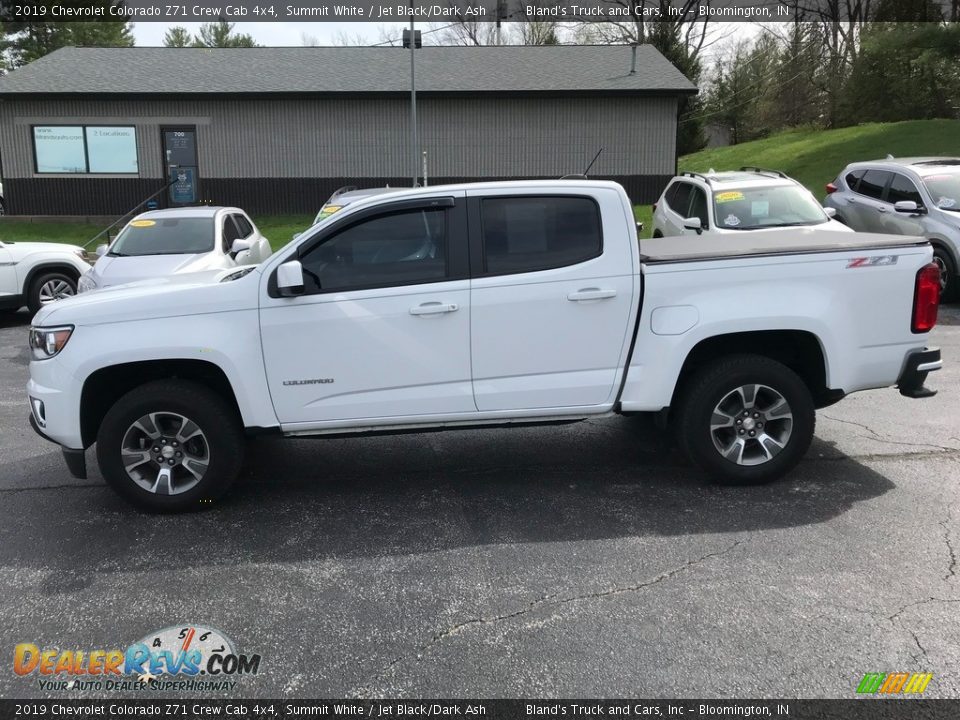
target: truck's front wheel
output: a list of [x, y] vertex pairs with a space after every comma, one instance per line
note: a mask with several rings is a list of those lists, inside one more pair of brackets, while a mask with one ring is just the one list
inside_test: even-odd
[[134, 389], [120, 398], [106, 414], [97, 437], [97, 457], [102, 474], [110, 486], [127, 501], [148, 511], [171, 512], [206, 509], [226, 492], [240, 471], [244, 449], [242, 428], [236, 413], [217, 395], [199, 384], [177, 380], [164, 380], [149, 383]]
[[698, 370], [685, 386], [679, 401], [676, 427], [678, 443], [689, 459], [719, 481], [728, 484], [743, 485], [770, 482], [784, 475], [800, 461], [811, 443], [815, 425], [815, 409], [810, 390], [796, 373], [779, 362], [758, 355], [735, 355], [717, 360]]

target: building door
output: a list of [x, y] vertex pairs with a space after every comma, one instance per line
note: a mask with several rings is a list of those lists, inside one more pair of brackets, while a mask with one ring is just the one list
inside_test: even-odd
[[199, 199], [199, 180], [196, 145], [196, 131], [194, 126], [184, 126], [186, 127], [162, 128], [163, 152], [163, 161], [168, 180], [172, 183], [168, 189], [167, 202], [170, 207], [176, 207], [196, 204]]

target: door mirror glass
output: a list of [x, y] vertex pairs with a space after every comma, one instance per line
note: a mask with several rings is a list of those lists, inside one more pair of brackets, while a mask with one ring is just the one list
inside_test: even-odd
[[108, 244], [100, 244], [95, 248], [95, 253], [97, 257], [102, 257], [107, 253], [108, 249]]
[[894, 204], [894, 208], [897, 212], [906, 213], [914, 213], [914, 214], [922, 212], [923, 210], [915, 201], [907, 200], [899, 201]]
[[688, 229], [695, 230], [698, 234], [702, 234], [702, 223], [699, 217], [690, 217], [683, 220], [683, 225], [684, 229]]
[[823, 210], [826, 216], [831, 219], [835, 218], [837, 213], [836, 209], [832, 207], [824, 207]]
[[294, 260], [280, 265], [277, 270], [277, 284], [278, 290], [281, 296], [288, 297], [303, 294], [304, 290], [304, 282], [302, 265], [300, 261]]
[[230, 249], [230, 253], [235, 256], [240, 253], [251, 249], [252, 245], [251, 241], [244, 239], [237, 239], [233, 241]]

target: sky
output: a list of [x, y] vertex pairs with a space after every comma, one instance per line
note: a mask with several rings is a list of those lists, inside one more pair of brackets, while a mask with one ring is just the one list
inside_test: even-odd
[[[233, 32], [250, 34], [258, 44], [265, 46], [300, 46], [305, 44], [304, 37], [316, 41], [309, 44], [327, 45], [344, 44], [341, 38], [347, 38], [353, 44], [365, 44], [358, 41], [362, 39], [368, 44], [381, 42], [383, 32], [388, 37], [399, 38], [407, 24], [402, 23], [338, 22], [237, 22]], [[143, 22], [134, 24], [133, 33], [137, 46], [161, 46], [166, 30], [175, 25], [182, 25], [195, 35], [202, 23], [172, 23]]]

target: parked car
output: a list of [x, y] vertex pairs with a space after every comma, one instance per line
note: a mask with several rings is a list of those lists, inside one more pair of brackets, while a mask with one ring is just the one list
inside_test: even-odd
[[671, 181], [653, 208], [653, 237], [723, 233], [737, 233], [750, 230], [810, 227], [846, 232], [851, 230], [832, 219], [833, 211], [824, 209], [804, 186], [781, 172], [752, 167], [744, 167], [737, 171], [697, 173], [685, 172]]
[[358, 189], [354, 186], [346, 186], [335, 191], [318, 212], [313, 222], [315, 224], [341, 210], [352, 203], [371, 197], [404, 189], [388, 187]]
[[90, 270], [83, 249], [77, 246], [48, 242], [22, 242], [0, 241], [0, 309], [15, 310], [26, 305], [33, 315], [44, 305], [75, 294], [79, 277]]
[[827, 195], [824, 204], [837, 210], [837, 218], [856, 230], [872, 232], [919, 236], [929, 239], [934, 249], [934, 261], [940, 267], [941, 296], [944, 301], [957, 299], [960, 282], [960, 169], [960, 158], [938, 157], [888, 158], [883, 160], [851, 163], [826, 187]]
[[80, 279], [79, 288], [81, 292], [177, 273], [229, 268], [241, 265], [258, 263], [268, 258], [272, 252], [269, 244], [243, 210], [231, 207], [187, 207], [145, 212], [129, 222], [109, 246], [100, 246], [97, 250], [99, 257], [93, 268]]
[[618, 413], [659, 413], [670, 421], [687, 456], [720, 481], [736, 484], [768, 482], [795, 467], [812, 441], [816, 409], [837, 402], [847, 393], [898, 384], [901, 395], [916, 398], [934, 394], [923, 386], [928, 373], [941, 368], [940, 351], [925, 346], [936, 319], [939, 287], [930, 244], [914, 237], [830, 232], [812, 228], [697, 238], [681, 244], [667, 238], [637, 242], [632, 205], [623, 187], [613, 182], [558, 180], [451, 185], [400, 191], [343, 210], [249, 271], [187, 274], [84, 296], [46, 307], [32, 322], [29, 394], [32, 424], [41, 435], [61, 445], [71, 473], [85, 477], [84, 449], [96, 442], [99, 467], [106, 481], [127, 500], [154, 511], [204, 508], [227, 490], [241, 469], [246, 434], [328, 435], [573, 421]]

